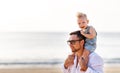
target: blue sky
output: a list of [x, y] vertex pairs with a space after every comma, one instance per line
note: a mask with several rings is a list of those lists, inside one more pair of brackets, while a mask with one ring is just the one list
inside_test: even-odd
[[83, 12], [87, 14], [90, 21], [89, 25], [93, 25], [96, 29], [97, 31], [112, 32], [110, 31], [115, 32], [119, 31], [120, 33], [120, 24], [119, 20], [120, 16], [120, 1], [118, 0], [1, 0], [0, 3], [0, 32], [7, 32], [12, 31], [10, 32], [25, 31], [61, 31], [71, 31], [79, 29], [77, 25], [76, 18], [76, 13], [79, 12]]

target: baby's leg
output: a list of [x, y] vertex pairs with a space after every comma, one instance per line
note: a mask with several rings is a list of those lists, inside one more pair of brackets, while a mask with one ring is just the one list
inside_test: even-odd
[[83, 60], [85, 64], [85, 66], [81, 67], [81, 71], [86, 71], [87, 70], [87, 66], [88, 64], [90, 51], [84, 48], [84, 50], [82, 56]]

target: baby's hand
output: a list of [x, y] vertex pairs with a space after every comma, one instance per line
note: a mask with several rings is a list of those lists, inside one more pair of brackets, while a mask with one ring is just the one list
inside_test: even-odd
[[80, 31], [83, 36], [85, 34], [83, 30]]
[[82, 29], [83, 32], [85, 32], [85, 29]]

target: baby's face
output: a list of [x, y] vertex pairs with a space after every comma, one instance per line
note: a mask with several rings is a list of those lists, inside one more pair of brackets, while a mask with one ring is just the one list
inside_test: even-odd
[[78, 24], [81, 29], [85, 29], [88, 25], [88, 20], [85, 18], [78, 18], [78, 21], [77, 19]]

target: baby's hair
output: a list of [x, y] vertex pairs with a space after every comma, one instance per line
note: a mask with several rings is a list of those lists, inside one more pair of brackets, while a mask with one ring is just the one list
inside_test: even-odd
[[81, 12], [78, 12], [77, 14], [77, 18], [86, 18], [87, 20], [87, 15]]

